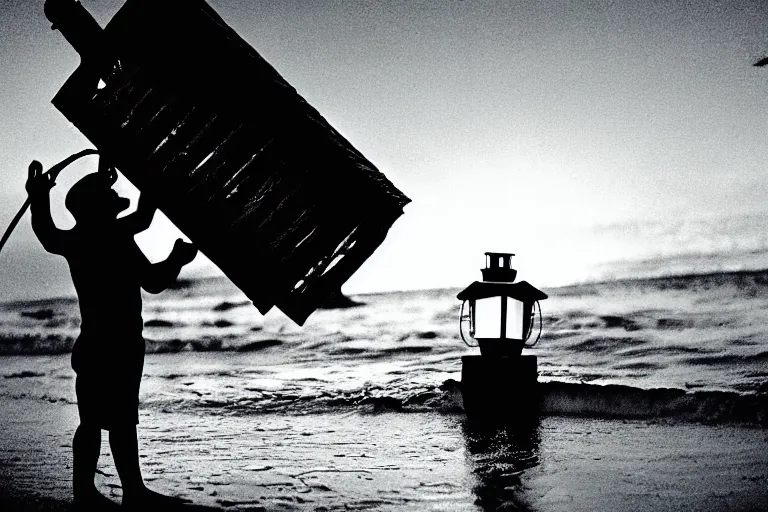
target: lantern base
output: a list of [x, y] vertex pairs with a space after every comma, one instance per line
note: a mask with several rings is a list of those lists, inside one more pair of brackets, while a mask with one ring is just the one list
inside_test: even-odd
[[[519, 360], [525, 343], [523, 340], [490, 338], [476, 338], [480, 350], [481, 356], [484, 356], [497, 359], [498, 358], [514, 357]], [[535, 361], [535, 356], [524, 356], [527, 357], [534, 357]], [[534, 371], [536, 364], [534, 361]]]
[[538, 385], [537, 356], [492, 357], [474, 355], [462, 357], [462, 394], [465, 411], [468, 417], [513, 422], [524, 421], [538, 415], [539, 395]]

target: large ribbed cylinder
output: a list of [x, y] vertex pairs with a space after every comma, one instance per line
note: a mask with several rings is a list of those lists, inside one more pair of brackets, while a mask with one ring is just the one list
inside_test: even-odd
[[81, 60], [98, 61], [103, 56], [104, 46], [104, 40], [103, 29], [79, 1], [75, 0], [46, 0], [44, 7], [45, 15], [52, 24], [52, 29], [58, 30], [81, 56]]

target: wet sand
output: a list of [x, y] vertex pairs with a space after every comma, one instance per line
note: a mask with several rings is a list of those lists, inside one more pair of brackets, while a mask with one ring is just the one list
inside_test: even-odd
[[[142, 410], [139, 430], [142, 468], [148, 484], [156, 490], [189, 498], [202, 510], [344, 510], [467, 511], [488, 510], [595, 511], [676, 510], [727, 511], [765, 510], [768, 506], [768, 429], [560, 417], [543, 417], [538, 423], [513, 430], [480, 428], [467, 423], [463, 414], [340, 411], [309, 415], [266, 414], [242, 416], [205, 416]], [[71, 506], [71, 437], [78, 419], [75, 405], [26, 399], [1, 399], [0, 404], [0, 510], [69, 510]], [[103, 493], [119, 503], [121, 490], [104, 438], [97, 485]]]

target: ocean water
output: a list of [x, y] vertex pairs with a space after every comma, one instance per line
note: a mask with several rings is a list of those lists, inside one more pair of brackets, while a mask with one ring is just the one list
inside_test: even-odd
[[[223, 277], [181, 281], [175, 289], [143, 297], [147, 354], [141, 394], [142, 407], [170, 413], [246, 415], [267, 412], [308, 413], [342, 409], [417, 411], [461, 411], [461, 356], [479, 353], [461, 342], [458, 329], [460, 303], [456, 298], [458, 288], [350, 296], [359, 305], [342, 309], [318, 310], [301, 328], [275, 310], [264, 317]], [[712, 422], [744, 422], [768, 425], [768, 271], [758, 270], [616, 280], [545, 289], [551, 297], [543, 302], [543, 333], [537, 346], [525, 352], [538, 356], [544, 413], [637, 418], [678, 418]], [[74, 403], [74, 375], [69, 365], [69, 352], [79, 331], [79, 314], [75, 298], [0, 304], [0, 397], [30, 398]]]

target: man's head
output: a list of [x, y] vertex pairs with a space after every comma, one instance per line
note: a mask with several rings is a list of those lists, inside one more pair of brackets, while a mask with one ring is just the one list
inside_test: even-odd
[[114, 183], [116, 175], [112, 173], [97, 172], [86, 175], [75, 184], [68, 192], [65, 198], [65, 205], [78, 222], [97, 223], [115, 219], [118, 214], [130, 206], [130, 200], [119, 196], [111, 187]]

